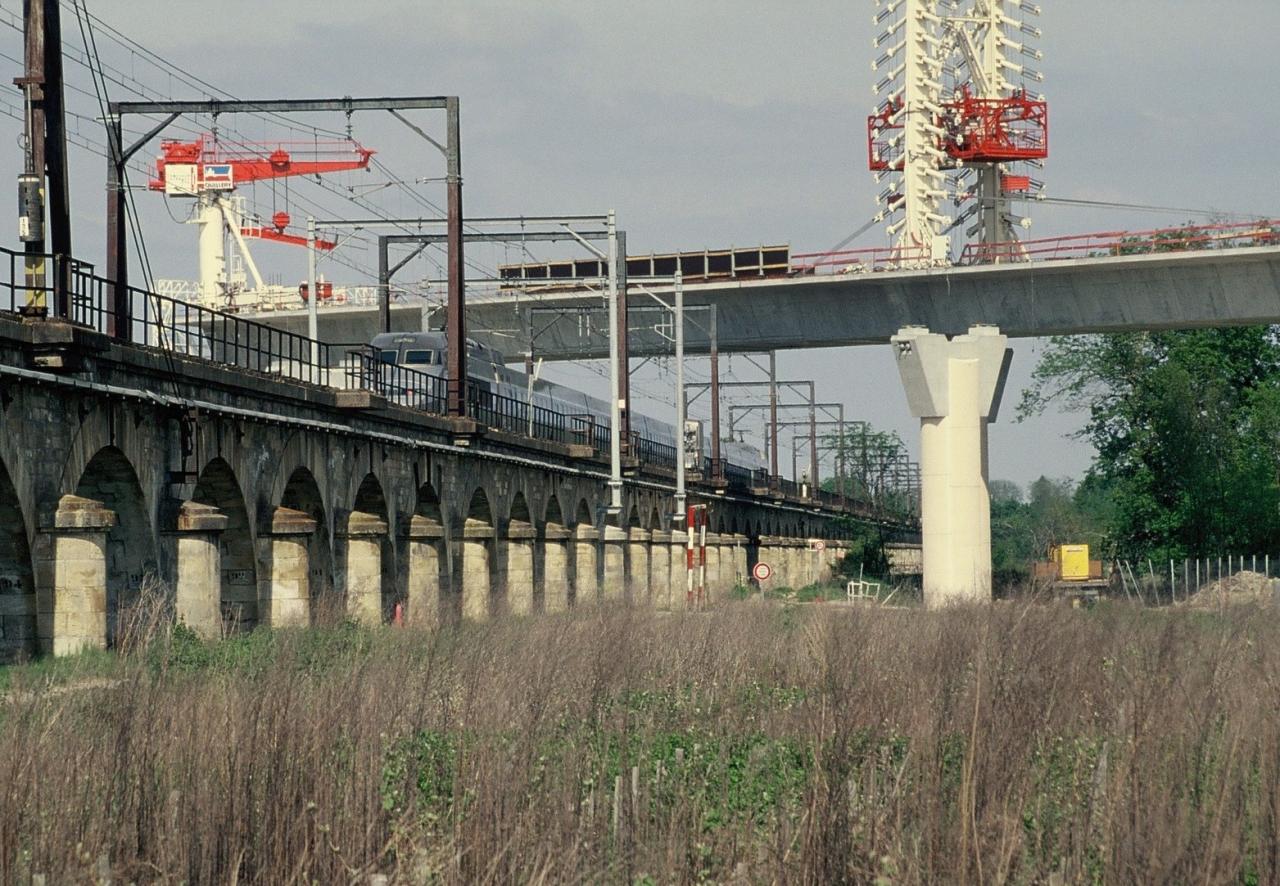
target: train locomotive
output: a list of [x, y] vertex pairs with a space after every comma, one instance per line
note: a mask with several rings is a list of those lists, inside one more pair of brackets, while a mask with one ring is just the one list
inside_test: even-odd
[[[496, 403], [532, 406], [521, 410], [519, 421], [529, 421], [531, 415], [560, 416], [573, 421], [576, 428], [598, 447], [607, 439], [611, 411], [609, 402], [564, 385], [530, 377], [524, 372], [507, 367], [503, 353], [468, 338], [467, 376], [479, 409], [511, 418], [509, 411], [496, 407]], [[407, 405], [427, 406], [422, 393], [396, 367], [441, 380], [437, 390], [443, 391], [448, 347], [444, 331], [382, 333], [373, 338], [370, 345], [381, 374], [381, 387], [395, 401]], [[630, 421], [633, 436], [667, 449], [674, 456], [680, 443], [674, 424], [632, 411]], [[767, 466], [761, 450], [742, 442], [727, 440], [721, 442], [722, 459], [737, 468], [755, 472]], [[711, 456], [709, 440], [701, 443], [703, 460]]]

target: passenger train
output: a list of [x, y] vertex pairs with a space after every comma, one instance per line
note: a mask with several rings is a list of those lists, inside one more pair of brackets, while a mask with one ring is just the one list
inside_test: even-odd
[[[507, 367], [503, 353], [468, 338], [467, 377], [480, 391], [516, 404], [529, 404], [562, 416], [570, 416], [580, 421], [588, 417], [593, 427], [606, 429], [610, 426], [610, 403], [570, 387], [541, 379], [534, 379], [531, 390], [527, 373]], [[397, 366], [441, 379], [445, 378], [447, 351], [445, 332], [440, 331], [381, 333], [372, 339], [371, 346], [383, 367]], [[645, 440], [676, 449], [679, 441], [673, 424], [633, 411], [630, 417], [632, 433]], [[739, 468], [754, 471], [767, 467], [763, 454], [756, 447], [725, 439], [721, 444], [723, 460]], [[710, 444], [703, 434], [702, 455], [710, 458]]]

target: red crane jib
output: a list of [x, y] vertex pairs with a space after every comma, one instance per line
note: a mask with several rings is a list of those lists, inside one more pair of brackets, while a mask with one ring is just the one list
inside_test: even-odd
[[[156, 161], [157, 177], [149, 181], [150, 190], [165, 190], [167, 165], [194, 165], [202, 183], [210, 166], [229, 166], [229, 176], [219, 176], [224, 189], [242, 183], [301, 175], [322, 174], [367, 168], [375, 151], [365, 148], [353, 141], [298, 143], [295, 153], [311, 153], [316, 159], [297, 160], [281, 143], [268, 153], [252, 153], [252, 145], [233, 154], [216, 145], [208, 146], [203, 135], [192, 142], [165, 141], [161, 146], [162, 154]], [[321, 154], [334, 155], [334, 159], [317, 159]]]

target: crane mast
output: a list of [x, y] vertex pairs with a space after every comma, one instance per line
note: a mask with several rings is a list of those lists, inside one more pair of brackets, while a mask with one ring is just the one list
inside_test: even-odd
[[1019, 16], [1039, 16], [1039, 7], [1025, 0], [877, 0], [874, 22], [880, 30], [872, 45], [879, 53], [871, 67], [879, 78], [874, 87], [880, 101], [868, 119], [869, 165], [881, 185], [878, 219], [888, 221], [886, 231], [894, 248], [894, 263], [901, 267], [926, 267], [950, 264], [955, 230], [976, 219], [962, 234], [979, 245], [979, 254], [987, 261], [1019, 260], [1016, 231], [1030, 223], [1009, 211], [1013, 199], [1031, 199], [1044, 185], [1029, 174], [1012, 174], [1013, 164], [1038, 163], [1048, 155], [1048, 112], [1043, 96], [1030, 97], [1027, 84], [1042, 82], [1042, 74], [1027, 67], [1022, 59], [1040, 59], [1043, 55], [1026, 40], [1040, 37], [1040, 30]]

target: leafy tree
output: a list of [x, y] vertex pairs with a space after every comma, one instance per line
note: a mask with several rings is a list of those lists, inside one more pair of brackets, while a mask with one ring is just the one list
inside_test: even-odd
[[1053, 338], [1018, 409], [1020, 419], [1040, 413], [1055, 400], [1088, 415], [1078, 436], [1091, 442], [1098, 454], [1076, 498], [1086, 495], [1116, 549], [1163, 558], [1212, 555], [1224, 552], [1274, 550], [1280, 537], [1280, 340], [1275, 326]]

